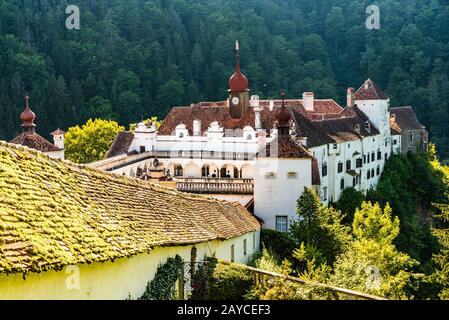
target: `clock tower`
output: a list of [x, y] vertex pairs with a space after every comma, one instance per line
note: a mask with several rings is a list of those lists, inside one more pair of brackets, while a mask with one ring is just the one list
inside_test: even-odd
[[231, 77], [229, 81], [230, 88], [229, 93], [229, 102], [230, 113], [232, 118], [237, 119], [241, 118], [247, 111], [249, 106], [249, 97], [248, 80], [245, 75], [241, 72], [240, 65], [240, 49], [238, 41], [236, 41], [235, 53], [236, 55], [236, 71]]

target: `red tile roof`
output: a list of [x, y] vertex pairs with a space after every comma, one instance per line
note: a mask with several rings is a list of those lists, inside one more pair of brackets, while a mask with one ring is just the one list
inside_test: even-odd
[[67, 133], [62, 130], [58, 128], [58, 129], [52, 132], [51, 135], [55, 136], [56, 135], [64, 135]]
[[389, 99], [376, 84], [370, 79], [369, 79], [365, 81], [365, 83], [355, 92], [355, 96], [356, 100], [384, 100]]
[[43, 152], [59, 151], [60, 149], [35, 132], [22, 132], [22, 133], [12, 140], [10, 143], [21, 145], [37, 150]]
[[[182, 123], [186, 125], [190, 135], [193, 134], [193, 120], [201, 120], [201, 131], [206, 132], [211, 122], [216, 121], [225, 129], [242, 129], [246, 126], [254, 127], [255, 123], [255, 115], [252, 108], [240, 119], [232, 119], [226, 100], [218, 102], [204, 102], [188, 107], [174, 107], [166, 117], [158, 131], [162, 135], [170, 135], [174, 133], [176, 126]], [[306, 112], [301, 99], [294, 100], [285, 100], [287, 107], [294, 107], [309, 118], [315, 120], [319, 120], [339, 115], [344, 109], [333, 100], [329, 99], [323, 100], [315, 100], [314, 105], [314, 112]], [[274, 104], [273, 112], [269, 110], [270, 100], [260, 100], [260, 105], [263, 109], [262, 114], [262, 126], [265, 130], [273, 128], [275, 121], [275, 111], [282, 106], [282, 100], [273, 100]]]
[[279, 136], [278, 139], [266, 145], [266, 147], [258, 151], [258, 157], [265, 157], [282, 158], [286, 159], [291, 158], [300, 158], [298, 159], [307, 158], [313, 158], [312, 154], [298, 141], [295, 141], [292, 137], [288, 136]]

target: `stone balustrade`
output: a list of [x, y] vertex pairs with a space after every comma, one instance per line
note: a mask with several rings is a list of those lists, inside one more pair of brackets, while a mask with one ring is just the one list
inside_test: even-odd
[[243, 179], [221, 178], [176, 178], [176, 186], [177, 190], [184, 192], [192, 193], [215, 194], [253, 194], [254, 190], [254, 179]]

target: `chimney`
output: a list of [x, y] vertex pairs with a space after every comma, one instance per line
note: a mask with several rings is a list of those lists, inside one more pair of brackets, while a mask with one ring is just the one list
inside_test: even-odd
[[260, 100], [259, 96], [255, 95], [252, 95], [250, 99], [250, 103], [251, 107], [256, 108], [257, 106], [258, 108], [260, 104]]
[[299, 142], [300, 142], [302, 146], [307, 147], [307, 137], [299, 137]]
[[59, 129], [58, 129], [50, 134], [53, 136], [54, 144], [58, 149], [63, 150], [64, 148], [64, 140], [65, 132]]
[[304, 92], [303, 95], [303, 105], [306, 111], [314, 111], [314, 93], [312, 92]]
[[250, 104], [254, 111], [255, 115], [255, 130], [259, 130], [262, 129], [262, 120], [261, 113], [262, 109], [260, 106], [260, 100], [259, 96], [255, 95], [252, 95], [250, 100]]
[[347, 106], [352, 107], [354, 106], [354, 90], [355, 92], [354, 88], [351, 87], [347, 89]]
[[270, 112], [273, 111], [274, 107], [274, 100], [270, 100], [269, 103], [269, 110]]
[[193, 135], [196, 136], [201, 136], [201, 121], [197, 119], [193, 121]]

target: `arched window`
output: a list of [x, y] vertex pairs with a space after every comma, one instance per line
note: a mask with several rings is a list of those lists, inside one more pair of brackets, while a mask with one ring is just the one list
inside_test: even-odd
[[221, 168], [220, 173], [220, 177], [222, 178], [226, 178], [227, 174], [226, 167], [222, 167], [224, 168]]
[[252, 135], [250, 134], [247, 135], [247, 140], [251, 140], [252, 139]]
[[234, 167], [234, 177], [235, 179], [240, 178], [239, 176], [239, 172], [238, 168]]
[[177, 177], [183, 176], [183, 169], [181, 165], [176, 165], [174, 168], [174, 176]]
[[209, 165], [204, 165], [202, 168], [202, 177], [208, 177], [210, 172], [210, 170]]

